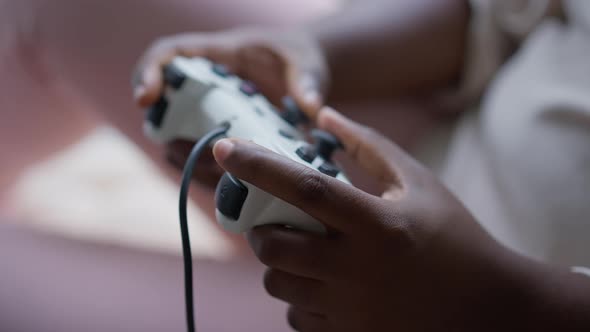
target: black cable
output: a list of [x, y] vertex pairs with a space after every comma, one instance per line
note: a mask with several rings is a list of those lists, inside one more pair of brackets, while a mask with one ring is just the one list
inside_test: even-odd
[[187, 327], [188, 332], [195, 332], [193, 288], [192, 253], [188, 228], [187, 209], [188, 194], [195, 165], [203, 150], [214, 140], [226, 134], [229, 128], [229, 124], [225, 124], [211, 131], [200, 139], [195, 145], [191, 151], [184, 167], [182, 178], [179, 202], [179, 214], [183, 256], [184, 268], [185, 290], [185, 299]]

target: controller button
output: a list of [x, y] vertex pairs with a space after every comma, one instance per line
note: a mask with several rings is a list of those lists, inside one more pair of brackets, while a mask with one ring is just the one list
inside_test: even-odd
[[249, 81], [243, 81], [240, 86], [240, 91], [246, 95], [249, 96], [253, 96], [257, 94], [258, 92], [258, 90], [255, 84]]
[[159, 100], [151, 107], [148, 110], [146, 114], [146, 118], [154, 127], [159, 128], [161, 127], [163, 120], [169, 104], [167, 100], [164, 96], [161, 96]]
[[228, 68], [224, 65], [220, 64], [213, 64], [212, 69], [212, 71], [216, 74], [221, 77], [227, 77], [231, 75], [231, 73]]
[[293, 140], [296, 138], [293, 135], [286, 131], [282, 129], [279, 129], [279, 134], [284, 137], [291, 140]]
[[167, 65], [169, 66], [164, 67], [163, 73], [165, 82], [174, 89], [177, 90], [181, 88], [186, 79], [186, 75], [178, 69], [172, 65]]
[[248, 188], [244, 186], [241, 182], [230, 174], [226, 172], [221, 178], [217, 186], [215, 195], [216, 207], [221, 214], [236, 221], [239, 219], [243, 205], [248, 195]]
[[315, 141], [315, 149], [319, 155], [326, 161], [330, 161], [332, 156], [336, 149], [342, 149], [343, 147], [342, 143], [332, 134], [322, 130], [314, 129], [311, 134]]
[[327, 162], [326, 162], [320, 166], [318, 170], [322, 173], [332, 177], [336, 177], [339, 173], [340, 171], [341, 170], [331, 163]]
[[312, 163], [317, 156], [317, 154], [315, 150], [310, 146], [304, 146], [296, 150], [296, 154], [303, 160], [309, 163]]
[[309, 120], [303, 111], [299, 107], [293, 98], [289, 96], [282, 98], [283, 110], [284, 110], [282, 116], [284, 120], [293, 126], [297, 126], [299, 124], [309, 123]]
[[258, 107], [255, 106], [254, 109], [255, 113], [260, 116], [263, 117], [265, 115], [263, 111]]

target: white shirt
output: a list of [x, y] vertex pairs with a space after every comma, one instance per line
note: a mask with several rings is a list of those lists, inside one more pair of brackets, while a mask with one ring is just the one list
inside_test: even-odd
[[[467, 113], [459, 122], [448, 147], [447, 157], [439, 168], [443, 180], [492, 235], [505, 245], [530, 257], [558, 265], [590, 267], [590, 0], [562, 0], [566, 22], [548, 16], [551, 1], [537, 0], [524, 1], [520, 0], [473, 0], [473, 16], [471, 42], [463, 83], [456, 96], [463, 101], [482, 96], [476, 111]], [[511, 43], [519, 45], [514, 55], [508, 57]], [[578, 267], [575, 272], [584, 272]]]

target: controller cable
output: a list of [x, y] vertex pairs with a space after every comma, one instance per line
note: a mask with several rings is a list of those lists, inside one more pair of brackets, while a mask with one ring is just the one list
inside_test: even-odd
[[180, 194], [179, 199], [179, 217], [182, 242], [182, 246], [184, 269], [185, 293], [186, 318], [187, 328], [187, 332], [195, 332], [194, 302], [193, 295], [193, 278], [192, 255], [188, 226], [187, 209], [188, 194], [195, 166], [198, 159], [202, 153], [214, 140], [226, 135], [231, 125], [227, 123], [212, 130], [204, 136], [195, 144], [190, 153], [185, 164], [182, 177]]

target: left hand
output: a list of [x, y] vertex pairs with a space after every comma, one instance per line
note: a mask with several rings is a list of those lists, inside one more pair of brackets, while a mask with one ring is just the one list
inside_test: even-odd
[[[498, 276], [504, 267], [506, 251], [485, 233], [466, 209], [438, 181], [434, 176], [395, 145], [374, 131], [354, 123], [332, 110], [324, 109], [319, 114], [318, 125], [341, 139], [349, 156], [383, 184], [383, 195], [377, 197], [248, 142], [237, 140], [221, 140], [214, 148], [215, 159], [228, 172], [300, 208], [327, 226], [330, 231], [325, 235], [312, 234], [277, 226], [258, 227], [248, 234], [251, 246], [261, 261], [269, 267], [264, 282], [268, 293], [291, 304], [288, 316], [290, 324], [299, 331], [483, 331], [493, 327], [494, 311], [488, 308], [496, 297], [500, 282]], [[482, 320], [492, 324], [479, 325]]]

